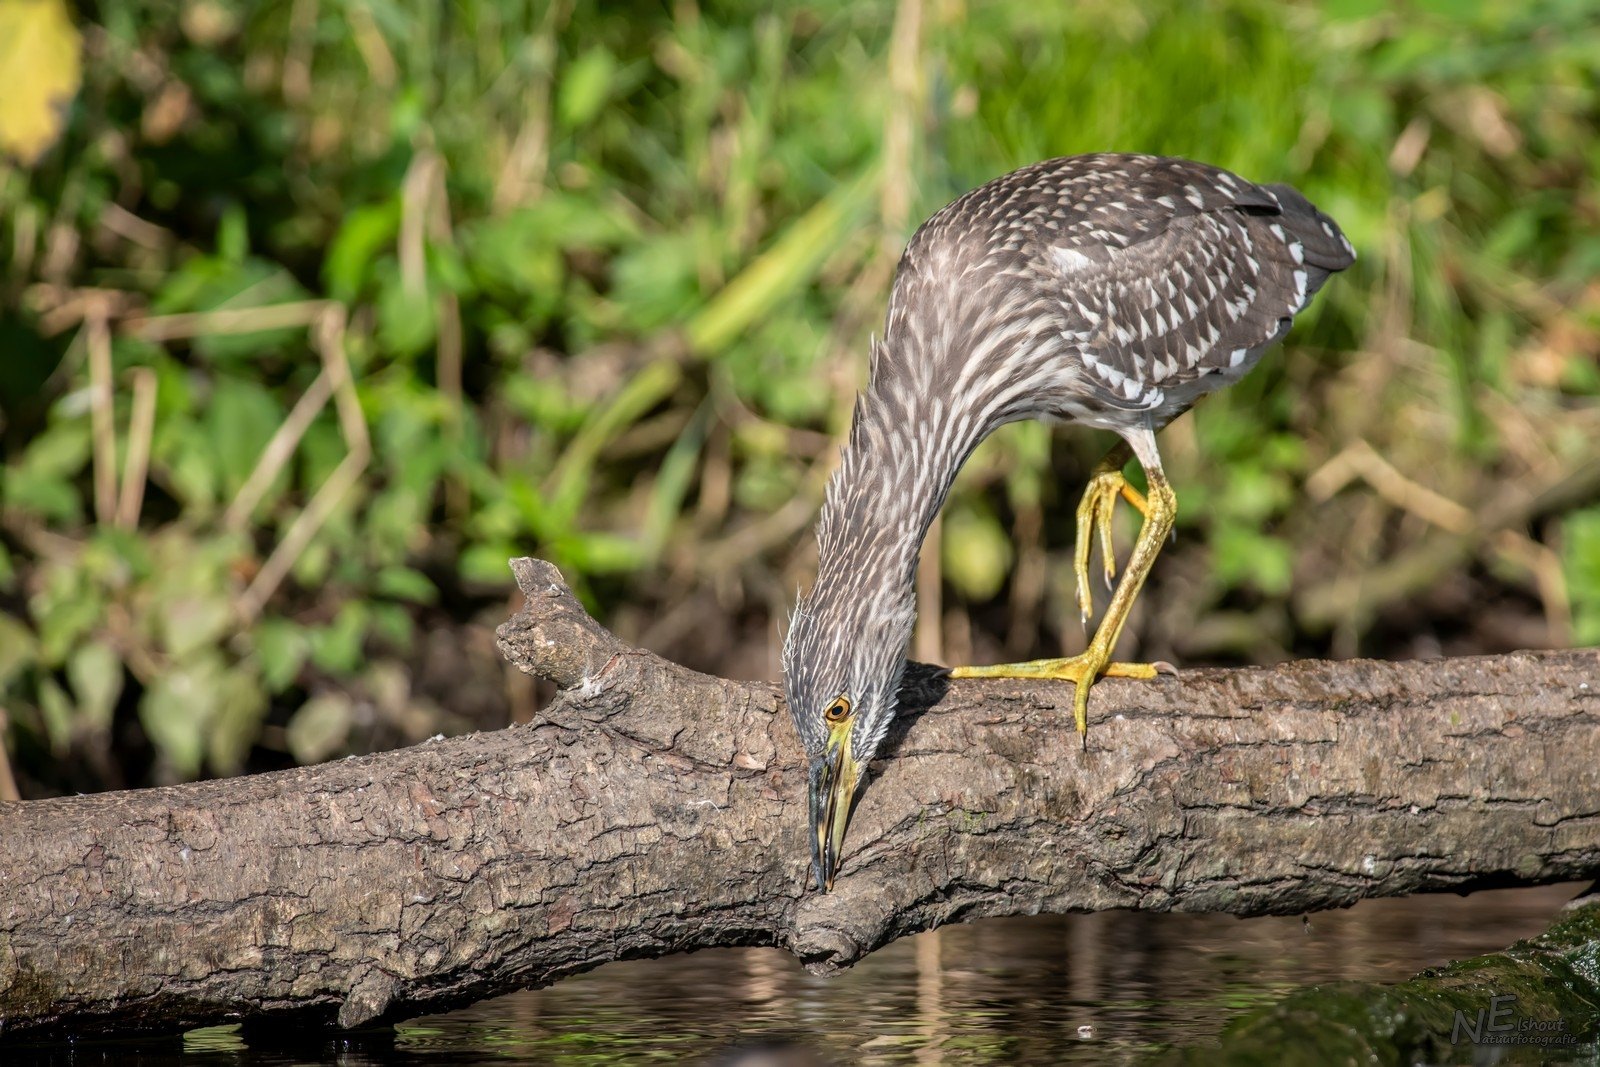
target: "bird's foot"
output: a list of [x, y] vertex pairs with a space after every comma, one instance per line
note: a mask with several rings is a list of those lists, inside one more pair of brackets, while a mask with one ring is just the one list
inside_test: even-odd
[[1116, 576], [1117, 566], [1112, 537], [1112, 520], [1118, 498], [1125, 500], [1145, 517], [1149, 517], [1149, 507], [1144, 496], [1128, 484], [1121, 470], [1103, 465], [1092, 475], [1077, 509], [1074, 565], [1077, 595], [1081, 618], [1086, 626], [1094, 610], [1093, 597], [1088, 573], [1092, 543], [1097, 532], [1100, 541], [1104, 580], [1109, 591]]
[[1100, 677], [1151, 679], [1162, 673], [1176, 675], [1176, 668], [1166, 662], [1148, 663], [1109, 662], [1109, 655], [1092, 647], [1076, 656], [985, 666], [964, 666], [951, 669], [950, 676], [956, 678], [1032, 678], [1071, 681], [1075, 683], [1074, 704], [1074, 718], [1077, 732], [1086, 739], [1088, 694], [1095, 680]]

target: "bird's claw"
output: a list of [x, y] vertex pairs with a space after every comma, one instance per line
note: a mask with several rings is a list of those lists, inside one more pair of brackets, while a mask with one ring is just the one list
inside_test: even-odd
[[1110, 661], [1110, 647], [1102, 643], [1091, 643], [1090, 648], [1074, 656], [986, 666], [963, 666], [949, 669], [948, 675], [953, 678], [1024, 678], [1069, 681], [1075, 684], [1073, 702], [1074, 724], [1078, 732], [1086, 737], [1090, 689], [1100, 677], [1151, 679], [1162, 673], [1177, 674], [1172, 664], [1162, 662], [1153, 664]]

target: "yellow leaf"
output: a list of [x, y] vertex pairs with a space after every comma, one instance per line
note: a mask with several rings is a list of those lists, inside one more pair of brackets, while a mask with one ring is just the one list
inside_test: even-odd
[[60, 134], [67, 108], [78, 89], [81, 75], [80, 34], [72, 24], [62, 0], [0, 0], [0, 86], [6, 87], [0, 94], [0, 150], [10, 154], [30, 166]]

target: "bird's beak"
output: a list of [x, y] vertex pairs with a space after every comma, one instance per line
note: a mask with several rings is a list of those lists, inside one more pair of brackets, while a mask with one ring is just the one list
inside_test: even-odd
[[860, 768], [850, 751], [850, 722], [849, 720], [831, 727], [827, 747], [822, 757], [812, 762], [809, 783], [810, 819], [812, 835], [813, 871], [819, 891], [830, 892], [839, 864], [843, 841], [851, 814]]

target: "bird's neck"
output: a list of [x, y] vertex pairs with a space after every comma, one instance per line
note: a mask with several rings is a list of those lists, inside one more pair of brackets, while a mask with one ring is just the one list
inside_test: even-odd
[[913, 587], [921, 546], [962, 465], [982, 438], [982, 425], [957, 418], [950, 408], [951, 398], [892, 396], [875, 384], [857, 402], [852, 427], [840, 464], [829, 485], [818, 528], [819, 554], [819, 588], [849, 587], [860, 593], [885, 592], [908, 595]]

